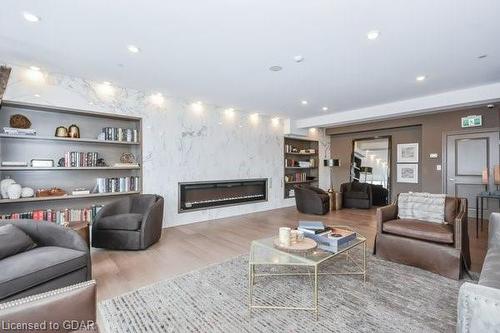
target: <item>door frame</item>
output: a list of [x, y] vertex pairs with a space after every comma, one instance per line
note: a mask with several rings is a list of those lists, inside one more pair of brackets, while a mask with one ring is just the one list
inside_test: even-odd
[[349, 172], [350, 182], [352, 178], [352, 165], [354, 157], [355, 149], [355, 141], [365, 141], [379, 139], [388, 139], [388, 150], [387, 181], [388, 199], [390, 204], [392, 196], [392, 135], [377, 135], [377, 136], [357, 138], [352, 139], [352, 147], [351, 158], [350, 162], [351, 168]]
[[490, 128], [473, 128], [461, 130], [453, 131], [443, 132], [442, 137], [442, 156], [441, 160], [442, 182], [442, 193], [445, 193], [447, 189], [447, 185], [446, 180], [448, 179], [447, 172], [448, 161], [447, 160], [447, 151], [448, 137], [454, 135], [459, 135], [476, 134], [488, 132], [500, 132], [500, 127], [494, 127]]

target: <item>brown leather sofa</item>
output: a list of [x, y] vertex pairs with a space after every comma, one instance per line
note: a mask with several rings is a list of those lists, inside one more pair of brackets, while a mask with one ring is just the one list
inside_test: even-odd
[[34, 295], [8, 302], [0, 303], [0, 322], [3, 325], [1, 330], [17, 332], [97, 332], [96, 313], [96, 284], [94, 280], [90, 280], [85, 282], [40, 294]]
[[378, 257], [398, 263], [419, 267], [452, 279], [457, 280], [461, 278], [464, 266], [470, 267], [470, 259], [467, 226], [467, 199], [461, 198], [447, 197], [445, 201], [445, 224], [436, 223], [410, 219], [398, 219], [398, 210], [397, 201], [390, 205], [377, 209], [377, 232], [375, 242], [374, 252]]

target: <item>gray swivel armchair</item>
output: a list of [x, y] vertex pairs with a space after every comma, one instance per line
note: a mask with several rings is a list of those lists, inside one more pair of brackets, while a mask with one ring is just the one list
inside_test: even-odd
[[343, 208], [351, 208], [370, 209], [372, 206], [372, 188], [370, 184], [365, 183], [353, 182], [348, 183], [341, 184], [342, 202]]
[[329, 196], [326, 192], [319, 188], [313, 186], [305, 185], [295, 186], [295, 194], [296, 206], [299, 212], [307, 214], [324, 215], [328, 213], [330, 209], [329, 200]]
[[129, 196], [116, 201], [104, 206], [99, 212], [96, 217], [92, 227], [92, 247], [120, 250], [142, 250], [147, 248], [159, 240], [161, 236], [163, 216], [163, 210], [164, 202], [163, 197], [157, 195], [147, 194], [138, 194], [140, 195]]
[[49, 222], [30, 220], [5, 220], [0, 222], [0, 226], [11, 224], [19, 228], [32, 239], [36, 246], [35, 248], [4, 258], [0, 260], [0, 302], [9, 301], [45, 292], [83, 282], [91, 279], [91, 259], [88, 245], [78, 233], [71, 229]]

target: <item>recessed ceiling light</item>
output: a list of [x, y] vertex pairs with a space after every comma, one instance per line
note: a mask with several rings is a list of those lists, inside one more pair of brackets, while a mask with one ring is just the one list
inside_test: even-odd
[[37, 16], [31, 13], [27, 12], [23, 12], [23, 15], [24, 19], [30, 22], [39, 22], [40, 20], [41, 19]]
[[111, 82], [107, 81], [103, 81], [103, 84], [107, 86], [110, 86], [111, 84]]
[[203, 108], [203, 103], [200, 101], [198, 101], [191, 104], [191, 106], [192, 110], [197, 114], [201, 114], [203, 112], [204, 106]]
[[493, 104], [489, 104], [488, 103], [487, 108], [492, 109], [496, 106]]
[[157, 93], [155, 93], [151, 94], [150, 99], [150, 101], [154, 104], [158, 106], [162, 106], [164, 103], [165, 99], [161, 93], [159, 92]]
[[324, 106], [323, 108], [322, 106], [322, 111], [328, 111], [328, 107]]
[[279, 126], [280, 122], [280, 118], [279, 117], [275, 117], [271, 119], [271, 122], [274, 127], [275, 127]]
[[278, 72], [276, 71], [281, 71], [283, 68], [280, 66], [274, 65], [276, 66], [272, 66], [268, 69], [271, 71]]
[[417, 76], [416, 79], [418, 81], [423, 81], [428, 77], [425, 75], [419, 75], [421, 76]]
[[34, 71], [40, 71], [40, 67], [34, 66], [30, 66], [29, 68]]
[[234, 117], [235, 109], [233, 108], [228, 108], [224, 110], [225, 116], [229, 118], [230, 118]]
[[304, 59], [305, 58], [301, 55], [297, 55], [294, 57], [294, 61], [298, 63], [302, 62]]
[[306, 100], [302, 100], [301, 103], [303, 105], [308, 105], [308, 101]]
[[367, 38], [370, 40], [374, 40], [378, 38], [380, 34], [381, 33], [377, 30], [372, 30], [367, 33]]
[[130, 52], [133, 53], [138, 53], [140, 52], [140, 48], [134, 45], [128, 45], [127, 47]]
[[40, 94], [34, 94], [34, 97], [40, 97]]

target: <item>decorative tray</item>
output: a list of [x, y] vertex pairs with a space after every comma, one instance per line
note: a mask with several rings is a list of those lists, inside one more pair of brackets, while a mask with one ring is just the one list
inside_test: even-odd
[[292, 252], [304, 252], [312, 250], [316, 248], [317, 246], [317, 242], [312, 239], [308, 238], [304, 238], [304, 240], [297, 242], [291, 243], [290, 246], [284, 246], [280, 244], [279, 239], [280, 238], [275, 238], [274, 241], [274, 247], [279, 249], [282, 250]]

